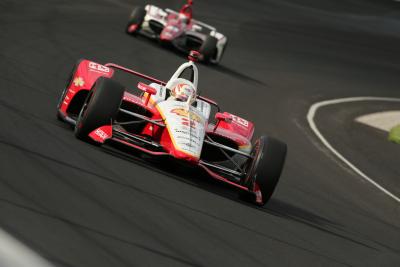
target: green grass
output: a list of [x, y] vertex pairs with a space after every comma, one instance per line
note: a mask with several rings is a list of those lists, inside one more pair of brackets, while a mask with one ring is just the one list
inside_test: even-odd
[[399, 144], [400, 144], [400, 125], [398, 125], [391, 129], [391, 131], [389, 133], [389, 138], [388, 136], [389, 141]]

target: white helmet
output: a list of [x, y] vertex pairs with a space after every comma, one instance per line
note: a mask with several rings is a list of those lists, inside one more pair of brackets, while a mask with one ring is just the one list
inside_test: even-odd
[[190, 103], [194, 103], [196, 96], [196, 91], [194, 85], [189, 81], [185, 79], [181, 78], [177, 78], [172, 84], [171, 89], [171, 95], [174, 99], [179, 101], [186, 102], [190, 99]]

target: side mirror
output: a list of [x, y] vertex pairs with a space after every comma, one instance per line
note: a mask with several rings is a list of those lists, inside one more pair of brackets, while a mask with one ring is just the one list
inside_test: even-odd
[[147, 93], [147, 97], [145, 103], [146, 107], [147, 106], [150, 99], [151, 95], [155, 95], [157, 92], [158, 91], [154, 88], [146, 84], [139, 82], [137, 86], [137, 88], [141, 90], [146, 93]]
[[232, 121], [232, 118], [229, 113], [223, 112], [225, 113], [218, 112], [215, 114], [215, 118], [217, 121], [214, 127], [213, 131], [215, 132], [218, 127], [218, 126], [220, 122], [220, 121], [224, 120], [225, 121], [230, 121], [228, 122]]
[[151, 95], [153, 95], [157, 93], [157, 90], [154, 88], [146, 84], [139, 82], [137, 86], [137, 88]]

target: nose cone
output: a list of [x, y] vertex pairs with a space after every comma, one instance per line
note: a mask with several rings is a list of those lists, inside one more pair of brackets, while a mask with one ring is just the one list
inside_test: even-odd
[[199, 158], [189, 154], [182, 152], [178, 150], [175, 150], [171, 151], [172, 156], [177, 159], [183, 160], [192, 164], [197, 164], [199, 160]]

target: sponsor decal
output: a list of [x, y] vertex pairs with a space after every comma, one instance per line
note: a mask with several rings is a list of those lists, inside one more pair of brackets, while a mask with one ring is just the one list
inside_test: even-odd
[[109, 73], [110, 71], [111, 70], [107, 67], [100, 64], [98, 64], [94, 62], [90, 62], [89, 65], [90, 70], [102, 73]]
[[185, 130], [185, 131], [177, 129], [178, 128], [174, 128], [174, 132], [183, 134], [188, 135], [190, 134], [190, 132]]
[[176, 128], [172, 129], [174, 130], [174, 132], [179, 134], [186, 135], [190, 135], [192, 138], [199, 139], [199, 136], [193, 131], [188, 130], [190, 129], [184, 130]]
[[108, 138], [108, 134], [106, 133], [101, 129], [97, 129], [95, 132], [96, 135], [100, 137], [100, 138], [104, 140]]
[[95, 141], [101, 143], [103, 143], [108, 139], [112, 137], [112, 127], [111, 125], [107, 125], [96, 129], [89, 134], [89, 137], [93, 139]]
[[195, 138], [192, 138], [188, 136], [177, 136], [177, 139], [184, 140], [185, 140], [196, 145], [199, 145], [198, 139], [197, 141]]
[[76, 87], [80, 87], [84, 86], [85, 83], [82, 77], [76, 77], [73, 81], [73, 82]]
[[[203, 122], [201, 117], [192, 111], [189, 111], [182, 108], [176, 108], [171, 110], [171, 113], [173, 113], [179, 116], [181, 116], [187, 118], [189, 117], [191, 121], [194, 121], [198, 123], [202, 123]], [[183, 125], [189, 126], [188, 121], [187, 119], [187, 124], [185, 124]]]
[[126, 101], [136, 104], [143, 105], [142, 101], [133, 95], [129, 93], [125, 92], [123, 98], [124, 101]]
[[196, 124], [192, 123], [194, 122], [194, 120], [190, 121], [190, 120], [186, 118], [182, 118], [182, 122], [181, 120], [183, 126], [186, 126], [191, 128], [194, 129], [196, 128]]
[[242, 126], [247, 128], [249, 126], [249, 122], [248, 121], [237, 116], [231, 114], [231, 117], [233, 121]]
[[166, 123], [168, 131], [175, 149], [188, 155], [190, 155], [195, 158], [200, 158], [204, 135], [205, 121], [201, 114], [197, 113], [197, 110], [188, 108], [186, 103], [177, 101], [165, 101], [158, 104], [158, 107]]

